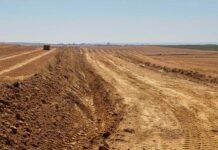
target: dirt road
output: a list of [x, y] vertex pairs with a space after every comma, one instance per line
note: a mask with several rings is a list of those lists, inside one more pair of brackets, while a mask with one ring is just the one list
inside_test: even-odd
[[144, 68], [143, 69], [138, 65], [123, 59], [116, 57], [113, 52], [106, 52], [101, 50], [91, 51], [86, 50], [86, 56], [88, 61], [95, 68], [97, 73], [103, 77], [108, 82], [115, 87], [119, 94], [124, 98], [124, 102], [127, 106], [125, 110], [124, 117], [117, 130], [107, 141], [111, 147], [111, 149], [124, 150], [129, 149], [133, 150], [154, 149], [172, 150], [185, 149], [197, 150], [198, 149], [206, 150], [218, 149], [218, 136], [217, 132], [218, 126], [218, 94], [217, 89], [211, 88], [203, 85], [179, 78], [175, 76], [169, 75], [152, 70]]
[[5, 57], [1, 58], [0, 57], [0, 61], [1, 61], [14, 58], [17, 57], [28, 54], [33, 53], [40, 50], [41, 49], [36, 49], [38, 50], [27, 51], [29, 52], [24, 52], [17, 54]]
[[[90, 46], [79, 48], [60, 48], [55, 55], [50, 56], [54, 58], [47, 67], [42, 71], [24, 80], [13, 83], [0, 84], [0, 149], [61, 149], [78, 150], [82, 149], [99, 150], [206, 150], [218, 150], [218, 87], [215, 68], [218, 62], [215, 57], [211, 65], [211, 61], [207, 61], [209, 66], [212, 73], [208, 76], [207, 72], [195, 69], [201, 73], [186, 70], [190, 68], [175, 69], [170, 67], [177, 67], [177, 64], [167, 66], [163, 59], [155, 59], [152, 54], [159, 55], [158, 47], [144, 51], [137, 47], [105, 46]], [[42, 54], [38, 55], [8, 68], [2, 72], [3, 76], [7, 74], [6, 72], [11, 71], [14, 75], [13, 71], [16, 67], [17, 72], [29, 72], [34, 65], [38, 65], [40, 60], [39, 58], [53, 51]], [[160, 51], [167, 54], [172, 53], [177, 54], [181, 52], [172, 49], [168, 52], [161, 49]], [[193, 51], [193, 54], [205, 53], [201, 51]], [[194, 68], [198, 63], [190, 64]], [[35, 64], [31, 63], [36, 59]], [[202, 60], [195, 59], [197, 62]], [[24, 65], [29, 67], [20, 67]]]
[[[30, 63], [38, 59], [51, 53], [55, 51], [57, 49], [52, 49], [54, 50], [51, 50], [47, 52], [41, 54], [32, 58], [30, 58], [22, 62], [16, 64], [6, 69], [0, 71], [0, 75], [1, 75], [8, 72], [12, 71], [21, 67], [28, 64], [29, 63]], [[18, 55], [21, 56], [23, 55]], [[32, 51], [31, 53], [33, 53]], [[18, 57], [17, 55], [16, 57]], [[29, 55], [29, 52], [28, 53]]]
[[1, 45], [0, 43], [0, 58], [4, 58], [19, 54], [26, 52], [28, 52], [33, 51], [38, 49], [40, 47], [29, 46], [13, 45]]

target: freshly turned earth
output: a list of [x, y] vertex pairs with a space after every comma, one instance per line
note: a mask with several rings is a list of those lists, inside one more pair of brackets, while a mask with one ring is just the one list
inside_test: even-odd
[[[5, 45], [0, 45], [0, 72], [4, 72], [0, 75], [0, 149], [18, 150], [39, 149], [71, 149], [75, 150], [88, 149], [105, 150], [109, 149], [120, 150], [145, 150], [149, 149], [172, 150], [188, 149], [193, 150], [218, 149], [218, 51], [207, 51], [149, 46], [89, 46], [70, 48], [56, 48], [48, 53], [36, 47], [28, 47]], [[14, 69], [5, 73], [9, 68]], [[35, 57], [35, 61], [28, 61]]]

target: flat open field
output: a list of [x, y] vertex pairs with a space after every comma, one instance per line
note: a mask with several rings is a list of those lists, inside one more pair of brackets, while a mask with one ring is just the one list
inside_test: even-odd
[[88, 149], [105, 150], [109, 149], [116, 150], [211, 150], [218, 149], [218, 51], [209, 51], [172, 48], [152, 46], [83, 46], [78, 48], [60, 48], [47, 51], [36, 49], [30, 53], [19, 55], [25, 51], [12, 53], [5, 51], [0, 55], [11, 58], [0, 60], [0, 109], [0, 149]]
[[36, 49], [36, 47], [28, 46], [11, 45], [10, 45], [0, 45], [0, 60], [1, 60], [8, 57], [13, 56], [15, 56], [23, 53], [27, 53], [31, 51]]
[[53, 51], [56, 51], [56, 49], [47, 52], [38, 47], [25, 46], [9, 45], [0, 45], [0, 80], [5, 81], [21, 79], [31, 76], [38, 72], [45, 66], [49, 59], [47, 58], [51, 58]]

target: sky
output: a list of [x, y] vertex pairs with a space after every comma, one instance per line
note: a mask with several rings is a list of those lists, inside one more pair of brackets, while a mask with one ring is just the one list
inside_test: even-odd
[[208, 44], [218, 44], [218, 0], [0, 0], [0, 42], [31, 42], [62, 43], [104, 43], [108, 42], [115, 43], [119, 43], [170, 44], [193, 44], [197, 43]]

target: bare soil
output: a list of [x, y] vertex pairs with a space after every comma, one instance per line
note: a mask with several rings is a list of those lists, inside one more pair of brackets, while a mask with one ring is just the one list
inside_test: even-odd
[[[78, 48], [65, 48], [43, 57], [4, 75], [14, 77], [31, 72], [35, 74], [23, 80], [3, 82], [0, 85], [0, 149], [69, 149], [78, 150], [83, 149], [106, 150], [185, 150], [213, 150], [218, 149], [218, 84], [217, 79], [218, 75], [217, 71], [218, 59], [217, 52], [213, 51], [206, 51], [146, 46], [89, 46]], [[44, 68], [40, 71], [36, 69], [37, 64], [41, 64]], [[37, 70], [37, 75], [33, 70]]]
[[17, 57], [12, 57], [11, 59], [1, 60], [0, 61], [0, 75], [4, 73], [5, 71], [3, 70], [6, 70], [10, 68], [12, 68], [18, 64], [22, 63], [29, 60], [33, 58], [44, 54], [46, 52], [44, 51], [40, 50], [42, 51], [36, 51], [32, 53], [30, 53]]
[[66, 50], [56, 56], [54, 62], [48, 68], [48, 70], [41, 74], [37, 74], [21, 82], [17, 82], [13, 84], [2, 84], [0, 88], [0, 113], [1, 111], [0, 126], [1, 130], [0, 135], [0, 149], [92, 149], [100, 144], [104, 146], [104, 138], [108, 137], [110, 134], [116, 127], [121, 118], [120, 113], [121, 109], [119, 101], [120, 101], [121, 97], [115, 93], [114, 88], [108, 84], [99, 76], [93, 72], [92, 67], [87, 63], [83, 53], [82, 52]]
[[[140, 65], [143, 59], [137, 57], [138, 53], [134, 51], [129, 54], [127, 50], [121, 52], [116, 50], [108, 51], [100, 49], [93, 52], [93, 50], [87, 50], [87, 60], [93, 65], [96, 70], [104, 79], [115, 87], [120, 95], [124, 98], [124, 102], [127, 106], [125, 110], [124, 117], [116, 131], [107, 141], [111, 147], [111, 149], [129, 149], [133, 150], [146, 149], [162, 149], [166, 150], [171, 149], [218, 149], [218, 135], [216, 131], [218, 126], [217, 106], [218, 97], [217, 88], [216, 84], [212, 87], [204, 84], [206, 82], [211, 83], [208, 81], [203, 81], [200, 77], [198, 81], [189, 81], [194, 78], [199, 78], [187, 75], [186, 78], [174, 74], [166, 70], [171, 68], [164, 68], [156, 64], [151, 58], [149, 65], [144, 63], [144, 67]], [[144, 59], [145, 61], [149, 59]]]
[[19, 55], [19, 54], [28, 52], [33, 51], [39, 48], [31, 46], [29, 46], [12, 45], [0, 45], [0, 59], [8, 57], [15, 55]]

